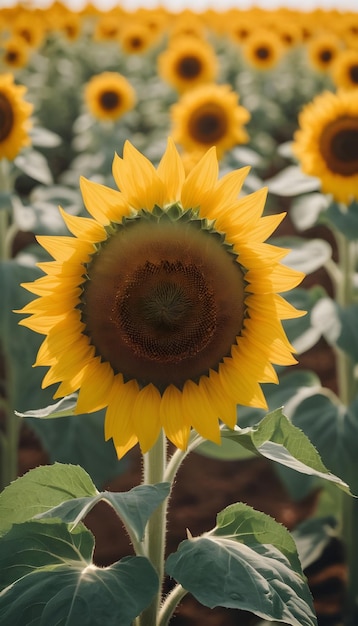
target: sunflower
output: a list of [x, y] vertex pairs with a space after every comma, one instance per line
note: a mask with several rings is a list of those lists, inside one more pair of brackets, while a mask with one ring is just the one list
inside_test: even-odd
[[303, 171], [312, 176], [318, 177], [321, 181], [323, 192], [332, 194], [336, 200], [347, 204], [354, 199], [358, 201], [358, 90], [348, 91], [344, 90], [334, 93], [326, 91], [320, 94], [311, 102], [304, 107], [299, 116], [299, 127], [294, 136], [293, 149], [294, 153], [300, 161]]
[[93, 219], [71, 216], [61, 211], [66, 224], [73, 236], [44, 236], [37, 239], [55, 260], [39, 264], [47, 275], [23, 286], [39, 297], [19, 312], [32, 315], [19, 323], [45, 336], [34, 365], [50, 367], [43, 380], [43, 386], [60, 383], [55, 398], [79, 391], [76, 413], [87, 413], [107, 407], [105, 421], [105, 438], [113, 438], [119, 459], [139, 441], [143, 454], [153, 446], [162, 428], [175, 446], [185, 450], [192, 427], [206, 439], [220, 443], [219, 418], [231, 428], [236, 424], [236, 403], [263, 408], [267, 406], [259, 383], [278, 381], [272, 364], [288, 365], [296, 362], [280, 320], [303, 315], [276, 293], [293, 288], [302, 279], [302, 274], [279, 264], [287, 251], [263, 242], [282, 220], [283, 214], [262, 217], [266, 194], [265, 188], [243, 198], [238, 195], [249, 168], [233, 171], [218, 180], [218, 163], [214, 148], [210, 149], [187, 177], [173, 141], [169, 140], [165, 153], [157, 169], [127, 141], [122, 158], [115, 156], [112, 173], [121, 192], [82, 178], [81, 185], [84, 202]]
[[119, 41], [123, 51], [128, 54], [142, 54], [147, 51], [154, 41], [155, 37], [149, 28], [145, 23], [138, 22], [132, 19], [122, 27], [119, 33]]
[[13, 75], [8, 73], [0, 75], [0, 159], [5, 158], [9, 160], [13, 160], [22, 148], [30, 144], [30, 137], [28, 132], [31, 126], [29, 119], [33, 109], [32, 105], [24, 100], [23, 97], [26, 92], [26, 87], [21, 85], [15, 85]]
[[209, 43], [196, 37], [189, 36], [175, 37], [169, 47], [158, 56], [158, 72], [161, 77], [180, 92], [186, 91], [200, 84], [214, 82], [218, 71], [218, 65], [216, 55], [212, 47]]
[[25, 10], [20, 13], [15, 19], [12, 24], [12, 34], [22, 38], [26, 46], [33, 48], [39, 48], [43, 41], [45, 36], [45, 32], [44, 25], [36, 12], [29, 10], [30, 11]]
[[249, 65], [259, 70], [268, 70], [277, 65], [285, 50], [284, 46], [278, 33], [267, 28], [260, 28], [262, 29], [255, 30], [247, 37], [243, 46], [243, 53], [245, 58]]
[[336, 87], [344, 89], [354, 89], [358, 88], [358, 50], [348, 50], [350, 49], [340, 52], [332, 66], [331, 73], [332, 79]]
[[16, 36], [13, 36], [8, 39], [2, 44], [2, 61], [9, 69], [14, 70], [25, 67], [27, 65], [29, 58], [29, 48], [24, 44], [24, 40], [20, 37]]
[[222, 158], [225, 151], [230, 149], [234, 146], [248, 141], [248, 135], [243, 126], [250, 118], [250, 114], [247, 109], [239, 105], [239, 95], [233, 91], [229, 85], [208, 84], [200, 86], [184, 94], [179, 101], [171, 107], [172, 132], [175, 142], [180, 143], [186, 152], [205, 150], [214, 145], [217, 149], [218, 158]]
[[319, 35], [317, 35], [306, 44], [307, 55], [312, 67], [318, 71], [324, 72], [329, 71], [333, 63], [341, 49], [341, 40], [331, 32]]
[[94, 117], [100, 120], [107, 121], [114, 121], [118, 119], [128, 111], [134, 107], [136, 101], [136, 97], [134, 89], [124, 76], [115, 72], [104, 72], [92, 77], [85, 86], [84, 97], [89, 110]]

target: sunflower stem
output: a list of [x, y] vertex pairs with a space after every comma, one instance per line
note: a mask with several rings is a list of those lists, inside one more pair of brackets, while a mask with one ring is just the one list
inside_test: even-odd
[[[164, 575], [165, 542], [166, 536], [166, 520], [168, 501], [167, 497], [162, 504], [154, 511], [148, 522], [144, 539], [144, 553], [150, 561], [157, 572], [159, 581], [158, 592], [153, 599], [151, 604], [144, 610], [140, 617], [140, 626], [157, 626], [157, 620], [162, 597], [162, 591]], [[167, 458], [167, 441], [162, 428], [161, 430], [158, 439], [154, 446], [143, 456], [143, 467], [144, 471], [143, 480], [143, 484], [152, 485], [158, 483], [163, 482], [165, 473]]]
[[167, 596], [160, 610], [159, 615], [158, 626], [168, 626], [170, 620], [173, 615], [176, 608], [183, 598], [188, 592], [178, 583]]
[[[342, 518], [342, 537], [344, 538], [348, 571], [348, 578], [346, 594], [346, 600], [344, 626], [353, 626], [358, 623], [358, 562], [357, 558], [358, 550], [358, 536], [356, 531], [358, 524], [358, 501], [347, 494], [342, 494], [342, 504], [341, 508]], [[353, 303], [353, 280], [356, 264], [356, 246], [340, 233], [335, 233], [337, 242], [341, 280], [336, 282], [336, 291], [335, 295], [337, 304], [343, 309]], [[354, 376], [353, 364], [351, 358], [345, 351], [337, 349], [337, 368], [338, 390], [341, 402], [348, 408], [353, 400], [356, 390], [356, 382]]]

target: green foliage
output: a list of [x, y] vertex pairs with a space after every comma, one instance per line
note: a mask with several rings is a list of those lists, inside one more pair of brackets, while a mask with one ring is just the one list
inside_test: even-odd
[[34, 521], [15, 526], [1, 539], [0, 564], [1, 575], [0, 622], [21, 626], [33, 624], [57, 624], [63, 626], [93, 626], [102, 624], [130, 626], [133, 620], [148, 605], [157, 589], [158, 577], [150, 562], [145, 557], [129, 556], [106, 568], [96, 567], [93, 562], [94, 543], [92, 535], [82, 524], [70, 533], [66, 524], [50, 521], [44, 522]]
[[268, 516], [241, 503], [229, 506], [218, 515], [216, 528], [198, 538], [190, 538], [180, 544], [178, 551], [168, 557], [166, 567], [167, 573], [176, 580], [202, 604], [211, 608], [218, 606], [247, 610], [262, 618], [274, 619], [295, 626], [313, 626], [317, 624], [312, 604], [312, 600], [297, 557], [294, 543], [287, 530]]

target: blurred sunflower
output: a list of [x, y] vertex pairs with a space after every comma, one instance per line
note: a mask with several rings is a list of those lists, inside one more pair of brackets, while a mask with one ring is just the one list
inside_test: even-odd
[[124, 24], [119, 33], [119, 41], [123, 51], [128, 54], [142, 54], [147, 51], [154, 41], [155, 39], [152, 32], [146, 24], [132, 20], [128, 21], [130, 22]]
[[14, 20], [12, 24], [12, 34], [21, 38], [22, 38], [26, 46], [33, 48], [39, 48], [43, 41], [45, 36], [45, 28], [43, 22], [35, 12], [25, 10], [22, 10]]
[[181, 93], [200, 84], [214, 82], [218, 71], [218, 62], [213, 48], [207, 42], [196, 37], [189, 36], [175, 37], [169, 47], [158, 56], [158, 72], [162, 79], [166, 81]]
[[92, 115], [99, 120], [106, 121], [114, 121], [118, 119], [134, 107], [136, 101], [136, 97], [134, 89], [125, 77], [118, 73], [114, 72], [104, 72], [92, 77], [85, 86], [84, 95], [85, 101], [88, 108]]
[[331, 32], [330, 32], [314, 36], [306, 45], [308, 59], [312, 67], [317, 70], [323, 72], [329, 71], [335, 59], [342, 48], [341, 40]]
[[302, 315], [277, 294], [292, 288], [302, 280], [302, 274], [279, 264], [288, 251], [263, 243], [282, 220], [284, 214], [262, 217], [267, 190], [262, 189], [246, 197], [237, 198], [249, 168], [232, 171], [218, 181], [218, 164], [214, 149], [209, 150], [187, 177], [173, 142], [169, 140], [167, 149], [157, 169], [129, 143], [125, 143], [123, 159], [115, 155], [112, 173], [121, 192], [82, 178], [81, 185], [85, 205], [94, 219], [71, 216], [61, 211], [67, 227], [74, 236], [44, 236], [37, 239], [55, 260], [39, 264], [47, 275], [23, 286], [38, 297], [19, 312], [32, 315], [19, 323], [45, 336], [34, 365], [49, 367], [42, 386], [61, 383], [54, 397], [60, 397], [79, 390], [76, 412], [87, 413], [106, 407], [105, 438], [113, 438], [119, 458], [139, 441], [143, 454], [154, 445], [161, 428], [178, 448], [185, 450], [192, 427], [206, 439], [220, 443], [219, 419], [232, 428], [236, 423], [236, 404], [267, 407], [260, 383], [278, 381], [272, 363], [287, 365], [296, 362], [280, 321]]
[[29, 49], [26, 45], [21, 37], [13, 36], [3, 42], [2, 47], [2, 60], [5, 66], [9, 69], [14, 70], [25, 67], [27, 65], [29, 58]]
[[9, 73], [0, 74], [0, 159], [5, 158], [12, 161], [18, 154], [22, 148], [30, 144], [30, 140], [29, 131], [31, 127], [30, 116], [33, 110], [33, 105], [25, 101], [23, 97], [27, 90], [25, 86], [21, 85], [15, 85], [13, 75]]
[[276, 31], [265, 28], [252, 31], [245, 40], [243, 47], [243, 55], [247, 62], [253, 67], [259, 70], [269, 70], [276, 66], [284, 53], [285, 49], [280, 37]]
[[94, 30], [93, 35], [93, 39], [98, 42], [107, 41], [119, 41], [119, 35], [121, 27], [121, 21], [118, 16], [114, 15], [112, 11], [100, 16], [96, 21]]
[[337, 88], [350, 89], [354, 89], [358, 88], [358, 50], [351, 50], [347, 49], [340, 52], [333, 63], [331, 71], [332, 80]]
[[172, 133], [175, 142], [180, 144], [186, 152], [205, 150], [212, 146], [216, 145], [218, 158], [222, 158], [224, 152], [236, 145], [247, 142], [249, 137], [243, 125], [249, 121], [250, 115], [247, 109], [239, 105], [239, 95], [233, 91], [229, 85], [208, 84], [200, 86], [184, 94], [179, 101], [171, 107]]
[[82, 29], [83, 22], [82, 21], [82, 17], [78, 14], [72, 11], [68, 11], [62, 15], [61, 19], [57, 22], [57, 27], [60, 32], [64, 34], [65, 38], [69, 41], [76, 41], [80, 37]]
[[312, 176], [318, 177], [321, 181], [323, 192], [332, 194], [337, 201], [349, 204], [353, 199], [358, 200], [358, 90], [333, 92], [326, 91], [320, 94], [311, 102], [304, 107], [299, 116], [299, 128], [294, 135], [293, 152], [300, 161], [303, 171]]
[[227, 34], [233, 42], [239, 45], [244, 44], [246, 40], [249, 36], [255, 30], [255, 26], [249, 16], [245, 16], [240, 13], [240, 15], [234, 14], [231, 19], [227, 21], [226, 26], [227, 30]]

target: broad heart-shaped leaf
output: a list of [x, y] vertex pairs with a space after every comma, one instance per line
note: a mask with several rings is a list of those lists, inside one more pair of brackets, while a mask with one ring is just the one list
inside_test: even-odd
[[52, 184], [53, 180], [52, 174], [45, 157], [38, 151], [30, 148], [15, 158], [14, 162], [17, 167], [23, 172], [33, 179], [46, 185]]
[[81, 466], [56, 464], [34, 468], [13, 482], [0, 493], [0, 536], [8, 531], [12, 525], [30, 520], [36, 515], [52, 508], [65, 501], [83, 497], [95, 497], [98, 492], [90, 477]]
[[296, 471], [326, 479], [336, 484], [345, 491], [349, 493], [349, 488], [346, 483], [328, 470], [323, 463], [317, 451], [304, 433], [290, 422], [280, 408], [268, 414], [255, 426], [242, 429], [236, 426], [234, 430], [222, 429], [222, 436], [226, 437], [251, 450], [255, 451], [262, 456], [277, 462]]
[[0, 594], [0, 623], [15, 626], [79, 626], [113, 626], [130, 626], [135, 618], [147, 607], [158, 588], [158, 576], [147, 558], [134, 556], [126, 557], [107, 568], [96, 567], [92, 560], [94, 542], [92, 534], [81, 524], [71, 534], [64, 523], [47, 522], [29, 522], [15, 526], [1, 539], [0, 558], [1, 586], [3, 590]]
[[358, 496], [358, 398], [347, 408], [336, 399], [330, 391], [322, 388], [321, 392], [315, 393], [303, 399], [290, 410], [290, 417], [293, 423], [303, 430], [318, 451], [323, 460], [333, 471], [338, 473], [349, 485], [354, 494]]
[[303, 173], [299, 166], [291, 165], [281, 171], [271, 179], [265, 181], [265, 184], [268, 186], [269, 192], [281, 196], [294, 196], [305, 193], [319, 190], [321, 185], [319, 179], [314, 177], [309, 176]]
[[192, 538], [182, 542], [177, 552], [168, 557], [165, 570], [202, 604], [211, 608], [218, 606], [246, 610], [262, 618], [274, 620], [295, 626], [316, 626], [317, 623], [309, 590], [302, 573], [294, 542], [287, 529], [268, 516], [240, 503], [229, 506], [217, 516], [217, 526], [211, 531], [197, 538]]
[[133, 488], [127, 492], [120, 493], [116, 493], [105, 491], [93, 496], [79, 498], [68, 500], [49, 510], [36, 516], [38, 519], [53, 518], [60, 518], [63, 522], [70, 523], [77, 525], [101, 499], [111, 504], [114, 509], [122, 520], [127, 528], [129, 527], [135, 535], [138, 541], [142, 540], [144, 535], [145, 527], [152, 513], [164, 500], [170, 494], [170, 483], [165, 482], [154, 485], [140, 485]]

